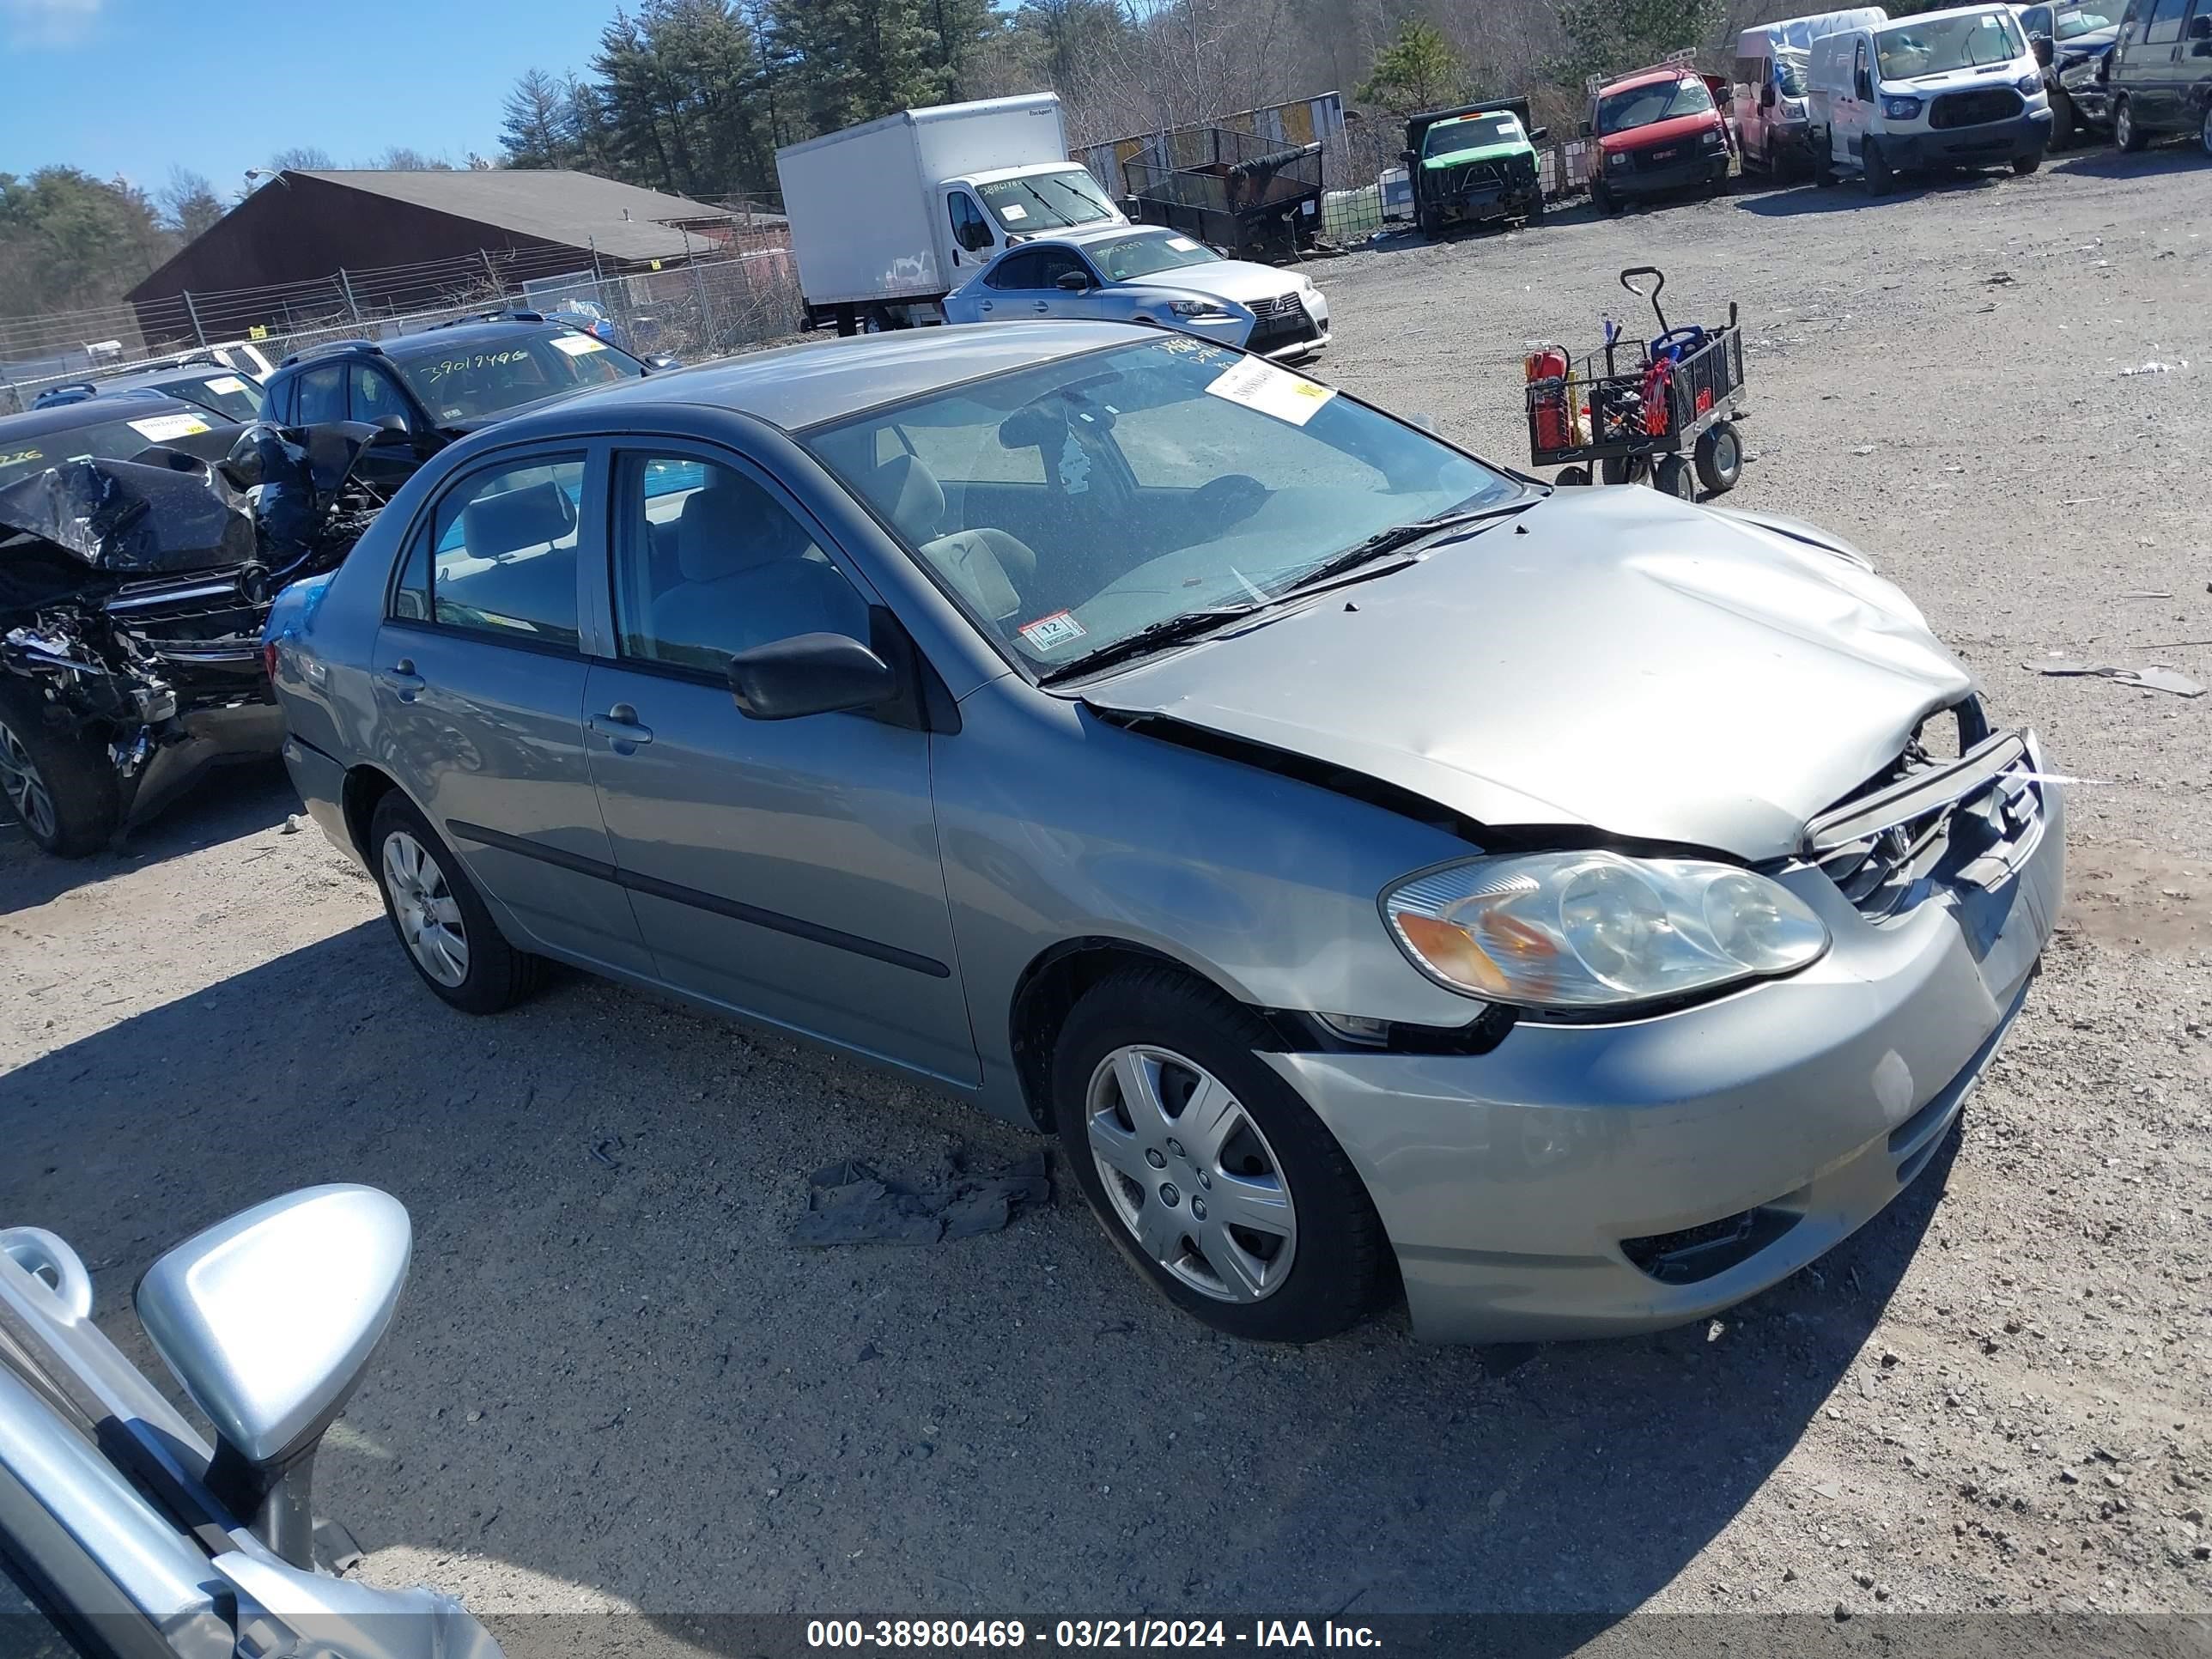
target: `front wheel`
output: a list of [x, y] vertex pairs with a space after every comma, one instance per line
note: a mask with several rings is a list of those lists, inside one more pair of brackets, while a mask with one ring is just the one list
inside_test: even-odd
[[2209, 158], [2212, 158], [2212, 101], [2208, 101], [2200, 126], [2200, 146], [2204, 155]]
[[1080, 999], [1055, 1044], [1052, 1075], [1055, 1126], [1080, 1188], [1109, 1236], [1152, 1285], [1177, 1307], [1212, 1328], [1244, 1339], [1303, 1343], [1337, 1334], [1370, 1313], [1382, 1288], [1389, 1245], [1371, 1202], [1342, 1149], [1288, 1084], [1256, 1054], [1272, 1038], [1256, 1015], [1170, 969], [1143, 967], [1113, 973]]
[[1590, 186], [1590, 194], [1593, 204], [1601, 214], [1611, 216], [1620, 211], [1620, 200], [1600, 181], [1593, 181]]
[[73, 859], [91, 855], [110, 843], [121, 823], [121, 797], [115, 769], [97, 742], [82, 733], [61, 732], [48, 725], [36, 700], [0, 690], [0, 797], [36, 845], [51, 855]]
[[1589, 469], [1580, 465], [1571, 465], [1562, 469], [1554, 478], [1555, 485], [1562, 487], [1578, 487], [1589, 485], [1592, 481]]
[[1863, 171], [1867, 193], [1870, 196], [1878, 197], [1888, 194], [1894, 185], [1894, 177], [1875, 140], [1869, 138], [1863, 142], [1862, 155]]
[[2078, 118], [2069, 94], [2059, 88], [2053, 88], [2049, 94], [2053, 120], [2049, 148], [2053, 150], [2063, 150], [2071, 147], [2079, 138]]
[[1621, 485], [1640, 483], [1647, 474], [1649, 466], [1646, 458], [1640, 456], [1601, 458], [1599, 475], [1603, 483], [1609, 485]]
[[1653, 486], [1662, 493], [1686, 501], [1694, 501], [1696, 497], [1696, 482], [1691, 465], [1677, 453], [1660, 457], [1654, 465], [1651, 477]]
[[1718, 421], [1698, 438], [1693, 457], [1698, 482], [1711, 494], [1723, 494], [1733, 489], [1740, 479], [1742, 462], [1740, 433], [1731, 421]]
[[2113, 114], [2113, 131], [2115, 145], [2123, 152], [2137, 152], [2145, 148], [2148, 136], [2137, 124], [2130, 99], [2122, 96], [2115, 104]]
[[371, 868], [385, 901], [388, 919], [412, 966], [435, 995], [461, 1012], [488, 1015], [514, 1005], [538, 988], [544, 960], [518, 951], [504, 939], [458, 860], [410, 801], [395, 788], [380, 799], [371, 819]]
[[2028, 176], [2037, 172], [2043, 160], [2043, 153], [2039, 151], [2027, 155], [2015, 157], [2011, 163], [2012, 169], [2016, 176]]

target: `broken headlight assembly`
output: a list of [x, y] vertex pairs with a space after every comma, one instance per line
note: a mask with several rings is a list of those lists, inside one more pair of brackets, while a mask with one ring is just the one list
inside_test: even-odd
[[1794, 894], [1763, 876], [1727, 865], [1690, 860], [1634, 858], [1596, 850], [1478, 858], [1414, 876], [1382, 895], [1382, 911], [1401, 949], [1431, 978], [1462, 994], [1537, 1010], [1589, 1011], [1669, 1000], [1748, 980], [1793, 973], [1820, 957], [1830, 942], [1824, 922]]

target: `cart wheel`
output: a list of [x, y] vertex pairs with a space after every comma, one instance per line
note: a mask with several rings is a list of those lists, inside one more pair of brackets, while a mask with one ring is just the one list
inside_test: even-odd
[[1563, 468], [1553, 481], [1557, 486], [1587, 486], [1592, 483], [1589, 469], [1583, 466], [1575, 465]]
[[1610, 485], [1629, 484], [1642, 482], [1648, 471], [1648, 463], [1644, 457], [1607, 457], [1601, 459], [1599, 475], [1604, 483]]
[[1732, 490], [1740, 479], [1742, 462], [1740, 433], [1731, 421], [1718, 421], [1698, 440], [1694, 456], [1697, 477], [1706, 490], [1715, 495]]
[[1677, 453], [1660, 457], [1653, 465], [1650, 482], [1661, 493], [1673, 495], [1686, 501], [1695, 501], [1695, 480], [1691, 465]]

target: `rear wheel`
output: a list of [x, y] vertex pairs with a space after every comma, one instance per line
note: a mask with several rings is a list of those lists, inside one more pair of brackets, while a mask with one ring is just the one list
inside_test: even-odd
[[2137, 152], [2143, 149], [2148, 141], [2148, 134], [2138, 126], [2130, 99], [2124, 95], [2116, 101], [2113, 112], [2113, 133], [2116, 147], [2124, 152]]
[[1577, 465], [1562, 468], [1556, 477], [1554, 482], [1556, 485], [1565, 487], [1587, 486], [1592, 482], [1589, 469]]
[[2018, 176], [2027, 176], [2033, 173], [2039, 169], [2043, 159], [2043, 153], [2039, 151], [2027, 155], [2015, 157], [2011, 163], [2013, 172]]
[[1878, 141], [1869, 137], [1863, 144], [1863, 169], [1866, 190], [1869, 196], [1886, 196], [1894, 186], [1894, 176], [1882, 155]]
[[2064, 90], [2054, 88], [2049, 94], [2053, 122], [2049, 148], [2056, 151], [2070, 148], [2077, 140], [2079, 135], [2078, 118], [2070, 97]]
[[1677, 453], [1660, 457], [1654, 465], [1651, 479], [1654, 487], [1662, 493], [1686, 501], [1694, 501], [1696, 497], [1696, 481], [1691, 465]]
[[115, 769], [96, 740], [83, 733], [58, 732], [48, 725], [36, 700], [0, 690], [0, 797], [34, 843], [49, 854], [77, 859], [97, 852], [111, 842], [120, 823], [120, 794]]
[[1724, 420], [1717, 422], [1698, 438], [1694, 454], [1697, 477], [1705, 489], [1713, 494], [1723, 494], [1733, 489], [1740, 478], [1742, 461], [1740, 434], [1733, 422]]
[[1814, 181], [1817, 188], [1831, 188], [1838, 181], [1832, 165], [1832, 142], [1827, 133], [1824, 131], [1812, 135], [1811, 142], [1814, 147], [1812, 166]]
[[2208, 101], [2200, 126], [2200, 147], [2208, 158], [2212, 158], [2212, 101]]
[[1602, 458], [1600, 462], [1600, 478], [1609, 486], [1640, 483], [1648, 472], [1648, 461], [1642, 456]]
[[371, 864], [395, 934], [420, 977], [443, 1001], [463, 1012], [488, 1015], [513, 1006], [536, 990], [543, 979], [544, 960], [517, 950], [504, 939], [456, 857], [407, 799], [394, 788], [383, 796], [373, 814], [370, 836]]
[[1080, 1188], [1115, 1243], [1165, 1298], [1212, 1328], [1249, 1340], [1309, 1343], [1339, 1333], [1370, 1312], [1383, 1285], [1388, 1245], [1370, 1200], [1340, 1146], [1287, 1083], [1256, 1055], [1272, 1039], [1259, 1018], [1218, 993], [1167, 968], [1131, 968], [1107, 976], [1077, 1003], [1054, 1048], [1052, 1078], [1055, 1126]]

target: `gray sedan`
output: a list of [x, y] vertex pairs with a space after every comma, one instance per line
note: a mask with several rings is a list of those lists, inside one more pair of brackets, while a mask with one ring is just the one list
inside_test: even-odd
[[1473, 1340], [1638, 1332], [1711, 1313], [1803, 1267], [1875, 1215], [1929, 1163], [2022, 1002], [2061, 900], [2063, 802], [2030, 733], [2001, 728], [1911, 604], [1844, 541], [1791, 520], [1700, 507], [1632, 488], [1546, 490], [1328, 386], [1203, 339], [1073, 322], [890, 335], [755, 356], [587, 394], [461, 441], [422, 469], [336, 573], [283, 595], [269, 635], [293, 775], [316, 821], [374, 873], [408, 962], [438, 998], [477, 1013], [512, 1004], [556, 960], [832, 1046], [1055, 1134], [1104, 1229], [1156, 1288], [1206, 1323], [1248, 1337], [1309, 1340], [1346, 1328], [1401, 1283], [1419, 1334]]
[[1304, 274], [1223, 257], [1193, 238], [1166, 228], [1122, 224], [1026, 241], [1010, 248], [944, 300], [947, 322], [963, 324], [1035, 321], [1038, 317], [1155, 323], [1279, 360], [1309, 358], [1329, 343], [1328, 301]]

